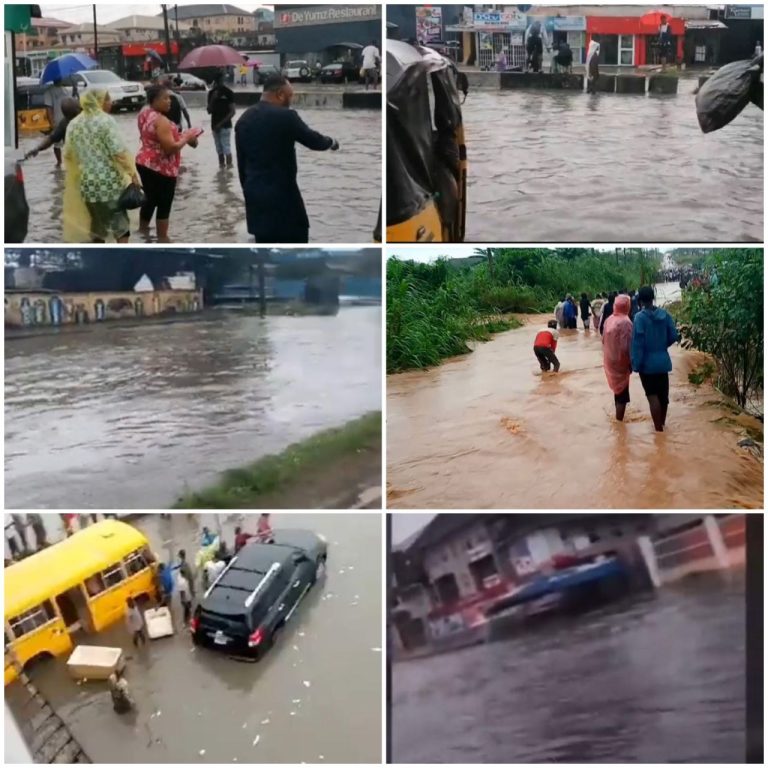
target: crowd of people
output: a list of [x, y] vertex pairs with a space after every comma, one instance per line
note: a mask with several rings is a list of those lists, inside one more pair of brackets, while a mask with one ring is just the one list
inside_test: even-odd
[[[149, 238], [153, 219], [158, 242], [170, 242], [170, 219], [179, 177], [182, 173], [182, 152], [188, 147], [196, 150], [205, 132], [201, 126], [193, 127], [187, 106], [166, 75], [147, 88], [147, 103], [137, 117], [139, 150], [132, 153], [112, 113], [112, 103], [107, 90], [91, 89], [78, 98], [69, 95], [59, 82], [50, 89], [52, 133], [25, 155], [29, 158], [53, 146], [57, 165], [64, 165], [63, 236], [64, 242], [129, 243], [131, 228], [128, 211], [139, 207], [139, 234]], [[224, 83], [224, 72], [220, 72], [208, 93], [207, 106], [213, 143], [220, 169], [234, 168], [231, 133], [235, 133], [237, 169], [244, 196], [248, 232], [259, 243], [306, 243], [309, 239], [309, 221], [297, 180], [296, 143], [316, 151], [339, 150], [338, 141], [311, 129], [291, 107], [294, 92], [291, 84], [281, 73], [267, 77], [260, 101], [246, 110], [232, 127], [236, 112], [234, 92]]]
[[617, 421], [623, 421], [630, 398], [629, 386], [632, 373], [638, 374], [649, 404], [652, 419], [657, 432], [663, 432], [666, 424], [669, 401], [669, 374], [673, 368], [668, 348], [680, 340], [674, 319], [665, 309], [655, 306], [655, 295], [652, 286], [643, 286], [638, 292], [625, 290], [599, 294], [591, 301], [586, 293], [582, 293], [578, 304], [571, 294], [566, 295], [555, 307], [555, 318], [536, 334], [533, 349], [542, 372], [559, 372], [561, 364], [556, 354], [559, 332], [576, 330], [580, 315], [585, 333], [598, 332], [602, 341], [603, 365], [608, 385], [614, 396], [615, 413]]

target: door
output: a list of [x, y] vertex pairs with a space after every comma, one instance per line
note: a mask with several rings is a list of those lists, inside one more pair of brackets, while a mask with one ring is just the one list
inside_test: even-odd
[[55, 601], [61, 616], [69, 633], [77, 631], [80, 627], [80, 620], [77, 609], [70, 595], [66, 592], [56, 596]]
[[288, 601], [289, 609], [285, 618], [285, 622], [289, 620], [296, 610], [302, 599], [310, 588], [316, 567], [315, 563], [308, 558], [299, 562], [293, 574], [290, 589], [288, 595]]

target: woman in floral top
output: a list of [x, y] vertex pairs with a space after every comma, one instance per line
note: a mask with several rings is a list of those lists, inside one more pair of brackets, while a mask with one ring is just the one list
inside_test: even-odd
[[167, 88], [160, 86], [150, 86], [147, 90], [147, 106], [140, 112], [138, 119], [141, 147], [136, 157], [137, 166], [147, 200], [140, 210], [140, 231], [145, 235], [149, 234], [151, 220], [156, 211], [157, 238], [159, 242], [170, 242], [168, 235], [169, 218], [180, 167], [180, 151], [186, 145], [196, 146], [199, 129], [192, 129], [181, 133], [176, 125], [166, 116], [171, 106], [171, 95]]
[[107, 91], [93, 90], [84, 94], [81, 99], [82, 112], [69, 123], [65, 140], [64, 157], [66, 172], [63, 213], [65, 242], [105, 242], [110, 235], [119, 243], [129, 242], [130, 226], [127, 213], [118, 207], [119, 198], [130, 182], [139, 183], [133, 159], [124, 142], [115, 120], [110, 116], [111, 100]]

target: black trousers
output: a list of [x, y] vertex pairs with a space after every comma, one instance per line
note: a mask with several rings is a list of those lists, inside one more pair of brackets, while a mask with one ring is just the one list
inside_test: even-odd
[[147, 200], [140, 210], [140, 220], [146, 222], [150, 221], [157, 210], [157, 220], [165, 220], [169, 218], [176, 187], [176, 178], [164, 175], [141, 165], [136, 165]]

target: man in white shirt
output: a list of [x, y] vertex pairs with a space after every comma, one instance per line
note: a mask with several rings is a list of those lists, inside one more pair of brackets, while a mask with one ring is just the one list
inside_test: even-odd
[[375, 89], [378, 84], [378, 65], [380, 61], [380, 52], [376, 45], [375, 41], [371, 41], [362, 51], [362, 67], [365, 84], [365, 88], [367, 91], [371, 81]]

